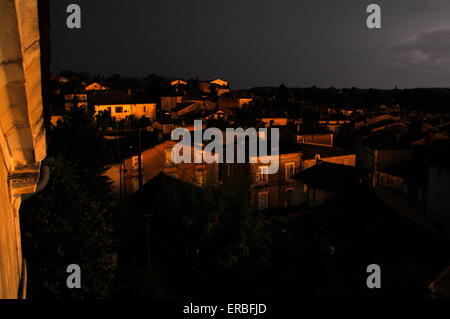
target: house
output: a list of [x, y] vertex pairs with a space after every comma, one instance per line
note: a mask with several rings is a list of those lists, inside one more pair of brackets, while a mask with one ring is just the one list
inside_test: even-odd
[[322, 127], [310, 127], [299, 125], [297, 132], [297, 143], [316, 144], [318, 145], [333, 146], [333, 140], [334, 134]]
[[422, 123], [421, 128], [421, 132], [420, 137], [416, 138], [412, 143], [414, 147], [420, 146], [425, 147], [432, 147], [434, 144], [449, 140], [450, 132], [449, 127], [450, 129], [450, 123], [445, 123], [438, 125], [434, 126], [429, 123]]
[[418, 218], [424, 218], [426, 214], [428, 187], [428, 166], [424, 161], [412, 160], [392, 167], [379, 170], [371, 173], [372, 177], [372, 186], [378, 193], [383, 195], [385, 198], [396, 202], [396, 205], [408, 208], [407, 213]]
[[[157, 129], [161, 131], [163, 135], [171, 137], [170, 136], [172, 132], [172, 131], [176, 129], [177, 128], [182, 127], [186, 129], [191, 132], [193, 132], [196, 128], [194, 125], [194, 123], [188, 120], [175, 118], [170, 118], [172, 119], [160, 119], [153, 121], [152, 125], [153, 129]], [[206, 127], [206, 123], [202, 122], [202, 129], [203, 131]]]
[[243, 108], [242, 107], [250, 104], [253, 100], [253, 98], [238, 98], [238, 102], [239, 108]]
[[337, 148], [318, 145], [291, 142], [282, 140], [279, 146], [279, 168], [276, 174], [268, 174], [268, 164], [263, 164], [259, 157], [250, 158], [245, 164], [223, 164], [218, 175], [233, 176], [250, 185], [250, 193], [252, 206], [257, 210], [261, 211], [275, 209], [280, 209], [292, 207], [296, 207], [306, 202], [306, 194], [300, 181], [291, 178], [296, 174], [313, 166], [320, 160], [332, 163], [344, 165], [351, 167], [355, 165], [355, 154], [351, 152]]
[[[194, 145], [190, 148], [191, 152], [192, 163], [186, 163], [174, 164], [171, 152], [173, 147], [178, 142], [169, 140], [159, 144], [149, 149], [142, 151], [141, 156], [142, 182], [145, 184], [159, 174], [163, 173], [176, 179], [201, 187], [205, 185], [209, 182], [213, 183], [217, 181], [218, 177], [218, 164], [194, 163], [194, 158], [200, 158], [204, 155], [202, 148]], [[105, 173], [112, 181], [112, 186], [116, 193], [120, 193], [125, 198], [134, 193], [139, 189], [139, 160], [137, 155], [124, 160], [122, 164], [116, 164], [111, 166]]]
[[218, 179], [220, 181], [227, 179], [248, 187], [250, 203], [254, 210], [263, 211], [271, 209], [279, 209], [292, 208], [298, 206], [303, 200], [298, 195], [300, 191], [295, 182], [291, 177], [301, 169], [301, 153], [298, 148], [294, 143], [280, 146], [279, 155], [278, 170], [274, 173], [269, 173], [273, 163], [267, 162], [268, 157], [259, 155], [251, 157], [248, 151], [249, 146], [246, 142], [246, 154], [245, 161], [241, 163], [237, 162], [236, 140], [225, 141], [223, 146], [224, 150], [224, 158], [227, 158], [227, 151], [234, 146], [234, 163], [227, 162], [219, 164]]
[[355, 129], [359, 130], [367, 126], [375, 126], [378, 122], [382, 126], [383, 123], [387, 123], [385, 124], [392, 123], [398, 121], [399, 117], [394, 114], [390, 114], [383, 113], [379, 114], [372, 114], [364, 118], [363, 120], [355, 122], [354, 125]]
[[227, 93], [231, 92], [231, 90], [227, 87], [217, 86], [219, 87], [215, 87], [215, 92], [218, 97], [219, 97]]
[[211, 83], [210, 85], [209, 81], [200, 81], [199, 86], [200, 91], [204, 93], [211, 93]]
[[376, 171], [382, 169], [388, 168], [397, 165], [401, 164], [411, 159], [412, 154], [411, 147], [411, 142], [408, 137], [396, 132], [387, 131], [373, 133], [366, 136], [358, 137], [355, 140], [355, 148], [358, 160], [358, 165], [363, 168]]
[[209, 82], [211, 84], [216, 85], [222, 87], [227, 87], [229, 86], [229, 82], [223, 80], [219, 78], [216, 78], [216, 79]]
[[177, 95], [173, 96], [165, 96], [161, 97], [161, 110], [164, 111], [170, 111], [176, 107], [177, 107], [177, 104], [179, 104], [183, 102], [183, 96]]
[[185, 115], [189, 113], [192, 113], [198, 110], [203, 108], [203, 104], [204, 103], [191, 101], [192, 102], [179, 103], [175, 108], [171, 110], [172, 115], [170, 116], [173, 118], [177, 118], [183, 115]]
[[222, 94], [218, 99], [218, 108], [223, 110], [224, 109], [239, 109], [245, 106], [250, 104], [253, 100], [253, 98], [245, 97], [237, 97], [232, 95], [226, 94]]
[[175, 81], [171, 81], [170, 84], [172, 86], [176, 86], [187, 85], [187, 82], [182, 80], [173, 80]]
[[396, 127], [401, 125], [401, 123], [395, 120], [391, 119], [384, 119], [386, 120], [379, 121], [369, 125], [364, 126], [362, 129], [366, 130], [364, 131], [374, 132], [383, 131], [387, 129], [392, 127]]
[[228, 170], [239, 176], [245, 176], [248, 178], [250, 187], [250, 195], [252, 206], [255, 210], [264, 211], [270, 209], [290, 208], [300, 205], [304, 200], [300, 196], [301, 193], [298, 185], [292, 176], [301, 170], [301, 152], [294, 147], [289, 149], [284, 147], [280, 149], [279, 162], [279, 168], [277, 173], [273, 174], [268, 174], [268, 165], [261, 163], [259, 157], [255, 158], [256, 162], [244, 164], [240, 169], [238, 164], [227, 164]]
[[402, 175], [394, 171], [391, 170], [393, 169], [383, 169], [385, 170], [380, 170], [376, 172], [375, 173], [375, 186], [389, 187], [390, 188], [396, 189], [400, 191], [403, 191], [406, 185], [405, 177], [401, 176]]
[[58, 122], [63, 121], [63, 116], [59, 115], [52, 115], [51, 117], [51, 121], [50, 121], [52, 126], [56, 127], [58, 124]]
[[380, 169], [374, 173], [374, 185], [399, 191], [418, 207], [425, 204], [427, 188], [428, 165], [424, 161], [414, 160], [410, 160], [398, 165], [382, 169]]
[[88, 98], [87, 94], [65, 94], [64, 97], [64, 105], [66, 110], [67, 110], [76, 105], [76, 106], [80, 107], [84, 107], [88, 106]]
[[316, 164], [294, 175], [293, 179], [299, 182], [299, 186], [303, 193], [302, 197], [307, 205], [312, 206], [317, 206], [330, 199], [340, 192], [349, 191], [362, 182], [363, 178], [363, 173], [358, 169], [351, 166], [326, 162], [325, 161], [318, 160]]
[[265, 118], [262, 118], [259, 120], [266, 124], [267, 127], [272, 126], [287, 126], [289, 122], [289, 119], [286, 117], [269, 117]]
[[254, 99], [253, 98], [252, 92], [244, 90], [239, 90], [235, 91], [223, 94], [218, 97], [218, 108], [222, 110], [227, 109], [239, 109], [245, 106], [250, 104]]
[[172, 91], [175, 91], [177, 95], [178, 94], [182, 94], [187, 86], [187, 82], [182, 80], [175, 80], [170, 82], [170, 85], [172, 89]]
[[138, 119], [144, 116], [150, 119], [156, 119], [156, 103], [141, 103], [139, 104], [115, 104], [97, 105], [93, 106], [95, 107], [96, 114], [106, 111], [110, 113], [112, 118], [120, 119], [124, 119], [129, 116], [136, 116]]
[[227, 110], [219, 110], [215, 111], [210, 111], [209, 114], [203, 116], [203, 119], [208, 120], [219, 120], [221, 119], [226, 121], [231, 114], [231, 112]]
[[[314, 208], [308, 213], [302, 229], [314, 228], [314, 235], [321, 239], [324, 255], [334, 265], [332, 273], [324, 272], [324, 276], [335, 285], [333, 280], [337, 278], [348, 287], [355, 287], [346, 292], [344, 297], [371, 298], [396, 298], [400, 296], [413, 299], [422, 298], [426, 292], [429, 285], [449, 266], [450, 248], [448, 239], [433, 229], [402, 214], [382, 200], [368, 185], [361, 184], [349, 191], [337, 195]], [[363, 273], [372, 262], [381, 265], [382, 275], [392, 277], [397, 279], [379, 289], [367, 289], [365, 281], [361, 282], [360, 276], [353, 276], [348, 274]], [[448, 291], [448, 280], [440, 280], [437, 289], [441, 292]]]
[[348, 125], [351, 123], [351, 119], [322, 119], [319, 121], [319, 125], [325, 128], [329, 131], [333, 132], [334, 135], [339, 135], [340, 131], [343, 126]]
[[191, 115], [197, 113], [203, 113], [203, 111], [211, 111], [216, 109], [216, 103], [212, 101], [204, 100], [186, 100], [186, 102], [177, 104], [177, 107], [171, 110], [172, 115], [171, 115], [173, 118], [190, 116]]
[[199, 89], [204, 93], [208, 93], [215, 92], [217, 96], [220, 96], [231, 91], [229, 87], [229, 82], [223, 80], [219, 78], [218, 78], [214, 80], [204, 81], [200, 81], [199, 85]]
[[152, 127], [156, 129], [159, 129], [165, 135], [170, 135], [172, 131], [173, 130], [178, 127], [182, 127], [183, 125], [182, 121], [178, 119], [158, 119], [153, 122]]
[[302, 153], [302, 169], [304, 170], [315, 165], [318, 160], [324, 161], [329, 163], [340, 164], [354, 167], [356, 164], [356, 155], [354, 152], [346, 150], [339, 148], [321, 145], [310, 144], [304, 143], [298, 143], [300, 149]]
[[94, 82], [86, 86], [85, 87], [85, 91], [102, 91], [109, 90], [109, 88], [105, 86], [104, 86], [97, 82]]
[[301, 155], [300, 152], [293, 151], [280, 153], [279, 169], [277, 173], [273, 174], [267, 174], [267, 166], [261, 163], [249, 164], [251, 182], [251, 199], [253, 206], [260, 210], [294, 207], [300, 205], [303, 200], [299, 195], [300, 191], [299, 186], [292, 177], [300, 168]]

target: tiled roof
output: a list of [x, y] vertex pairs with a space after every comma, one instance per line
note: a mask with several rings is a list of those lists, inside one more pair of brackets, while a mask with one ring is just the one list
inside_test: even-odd
[[303, 159], [314, 159], [316, 155], [316, 154], [320, 154], [320, 157], [323, 158], [352, 155], [356, 153], [346, 150], [339, 148], [328, 146], [303, 143], [298, 143], [302, 151], [303, 155]]

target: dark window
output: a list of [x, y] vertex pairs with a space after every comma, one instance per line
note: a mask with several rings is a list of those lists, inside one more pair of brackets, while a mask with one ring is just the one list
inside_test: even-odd
[[285, 207], [289, 207], [293, 206], [293, 191], [292, 189], [288, 189], [287, 191], [286, 189], [285, 196]]

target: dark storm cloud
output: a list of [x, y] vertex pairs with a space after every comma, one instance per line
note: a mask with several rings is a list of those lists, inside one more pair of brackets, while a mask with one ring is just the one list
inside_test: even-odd
[[450, 28], [439, 30], [418, 34], [413, 40], [394, 46], [393, 51], [397, 56], [397, 62], [400, 66], [407, 67], [420, 67], [431, 70], [443, 68], [450, 69]]
[[430, 10], [439, 9], [445, 6], [449, 2], [446, 0], [410, 0], [409, 9], [417, 12], [422, 13], [425, 11]]
[[404, 82], [408, 83], [408, 86], [419, 86], [415, 83], [421, 83], [420, 86], [430, 87], [449, 87], [450, 61], [450, 28], [421, 33], [409, 40], [391, 47], [392, 61], [392, 69], [399, 74], [402, 74], [405, 78], [408, 77]]
[[[340, 0], [301, 1], [297, 0], [234, 0], [214, 2], [207, 0], [180, 1], [176, 0], [94, 0], [51, 0], [52, 33], [52, 71], [70, 69], [95, 73], [133, 75], [142, 76], [152, 73], [168, 76], [209, 78], [219, 76], [232, 82], [233, 88], [285, 84], [292, 86], [376, 87], [447, 86], [449, 81], [444, 75], [447, 59], [448, 29], [450, 25], [450, 1], [436, 0], [374, 0], [370, 1]], [[82, 30], [69, 30], [65, 27], [66, 5], [76, 2], [82, 7]], [[378, 3], [382, 10], [382, 30], [368, 30], [366, 26], [366, 6], [371, 3]]]

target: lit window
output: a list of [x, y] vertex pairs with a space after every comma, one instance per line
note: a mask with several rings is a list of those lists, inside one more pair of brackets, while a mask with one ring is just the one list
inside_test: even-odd
[[171, 149], [165, 149], [164, 155], [165, 157], [165, 166], [168, 167], [173, 166], [173, 163], [171, 157]]
[[[139, 161], [138, 156], [133, 156], [132, 159], [132, 169], [134, 170], [138, 170], [139, 168]], [[143, 158], [141, 154], [141, 156], [141, 168], [142, 166], [142, 162]]]
[[115, 113], [123, 113], [123, 107], [121, 106], [117, 107], [115, 107]]
[[268, 166], [259, 166], [256, 172], [256, 182], [259, 183], [268, 183]]
[[293, 163], [286, 163], [285, 168], [285, 179], [288, 180], [294, 175], [295, 171], [295, 163], [291, 162]]

